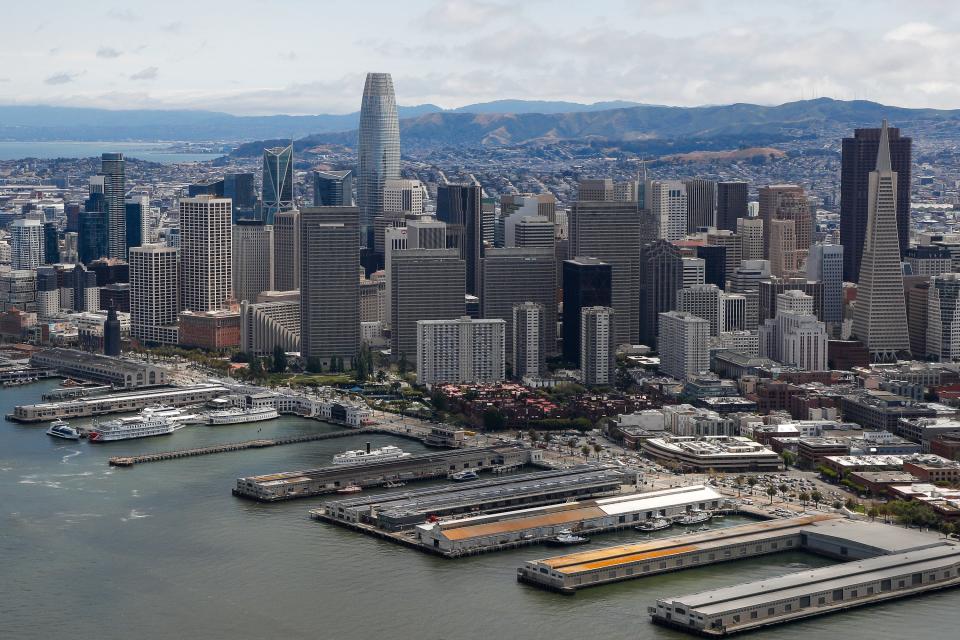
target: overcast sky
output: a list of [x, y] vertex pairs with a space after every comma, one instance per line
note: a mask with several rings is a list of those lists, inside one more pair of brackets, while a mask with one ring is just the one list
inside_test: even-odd
[[480, 0], [476, 1], [174, 0], [111, 2], [68, 0], [4, 0], [0, 60], [0, 103], [127, 108], [203, 108], [242, 114], [346, 113], [357, 110], [366, 71], [392, 72], [400, 105], [431, 103], [446, 107], [504, 98], [593, 101], [619, 99], [669, 105], [694, 105], [745, 102], [772, 104], [819, 96], [868, 99], [898, 106], [960, 108], [960, 5], [954, 0], [793, 0]]

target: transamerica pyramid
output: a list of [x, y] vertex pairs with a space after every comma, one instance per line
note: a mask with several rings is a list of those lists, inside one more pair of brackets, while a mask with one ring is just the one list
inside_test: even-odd
[[895, 362], [899, 353], [908, 353], [910, 344], [906, 318], [904, 289], [898, 237], [896, 204], [897, 190], [897, 174], [891, 167], [887, 123], [884, 119], [881, 130], [876, 169], [869, 173], [867, 225], [854, 315], [853, 330], [855, 337], [865, 344], [874, 362]]

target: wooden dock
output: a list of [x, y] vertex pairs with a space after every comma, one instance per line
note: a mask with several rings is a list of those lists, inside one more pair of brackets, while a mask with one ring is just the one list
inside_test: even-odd
[[261, 448], [340, 438], [361, 435], [378, 434], [401, 435], [389, 430], [377, 427], [365, 427], [363, 428], [284, 438], [251, 440], [192, 449], [169, 451], [135, 456], [115, 457], [109, 458], [110, 466], [130, 467], [136, 464], [215, 454], [257, 448]]

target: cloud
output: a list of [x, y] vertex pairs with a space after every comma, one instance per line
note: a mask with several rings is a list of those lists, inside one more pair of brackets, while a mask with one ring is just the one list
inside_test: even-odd
[[48, 85], [61, 85], [69, 83], [75, 80], [79, 74], [66, 72], [59, 72], [48, 77], [43, 81]]
[[111, 59], [119, 57], [122, 55], [122, 52], [118, 50], [111, 47], [104, 47], [99, 48], [96, 53], [97, 58]]
[[134, 22], [139, 20], [141, 17], [128, 8], [115, 8], [108, 9], [107, 16], [110, 18], [121, 21], [128, 22]]
[[517, 15], [518, 9], [513, 5], [490, 2], [463, 0], [445, 0], [435, 4], [422, 19], [446, 27], [477, 27], [486, 25], [491, 21]]
[[185, 25], [182, 21], [174, 21], [161, 25], [160, 29], [165, 32], [174, 34], [178, 34], [182, 32]]
[[6, 83], [11, 81], [12, 80], [8, 77], [0, 77], [0, 83]]
[[279, 57], [284, 60], [293, 61], [298, 58], [298, 54], [293, 51], [278, 53]]
[[151, 66], [143, 69], [129, 76], [129, 80], [153, 80], [157, 78], [159, 69], [155, 66]]

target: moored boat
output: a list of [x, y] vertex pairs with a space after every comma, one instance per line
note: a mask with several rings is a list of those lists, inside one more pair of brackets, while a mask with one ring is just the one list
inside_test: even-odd
[[412, 455], [393, 445], [389, 445], [376, 449], [371, 450], [368, 442], [366, 449], [358, 450], [352, 450], [337, 454], [333, 458], [333, 465], [349, 465], [373, 462], [378, 462], [398, 460], [411, 456]]
[[220, 425], [249, 423], [275, 419], [280, 415], [274, 407], [256, 407], [254, 408], [233, 408], [220, 411], [214, 411], [209, 414], [208, 419], [208, 424], [215, 426]]
[[676, 520], [676, 523], [685, 526], [689, 526], [702, 524], [710, 520], [711, 516], [711, 513], [707, 511], [692, 511]]
[[164, 417], [156, 415], [153, 409], [147, 408], [135, 417], [123, 417], [98, 424], [89, 431], [88, 438], [91, 443], [98, 443], [170, 434], [178, 428], [176, 423]]
[[589, 543], [590, 539], [587, 537], [575, 534], [573, 531], [566, 529], [561, 531], [555, 536], [547, 539], [545, 542], [548, 546], [569, 546]]
[[462, 482], [475, 480], [479, 478], [479, 476], [476, 471], [468, 469], [456, 473], [450, 474], [449, 478], [456, 482]]
[[658, 518], [656, 519], [647, 521], [635, 527], [635, 530], [643, 532], [648, 532], [664, 530], [671, 527], [673, 523], [669, 520], [665, 518]]
[[58, 419], [51, 423], [49, 428], [47, 429], [46, 434], [54, 437], [72, 440], [80, 440], [80, 432], [61, 419]]

